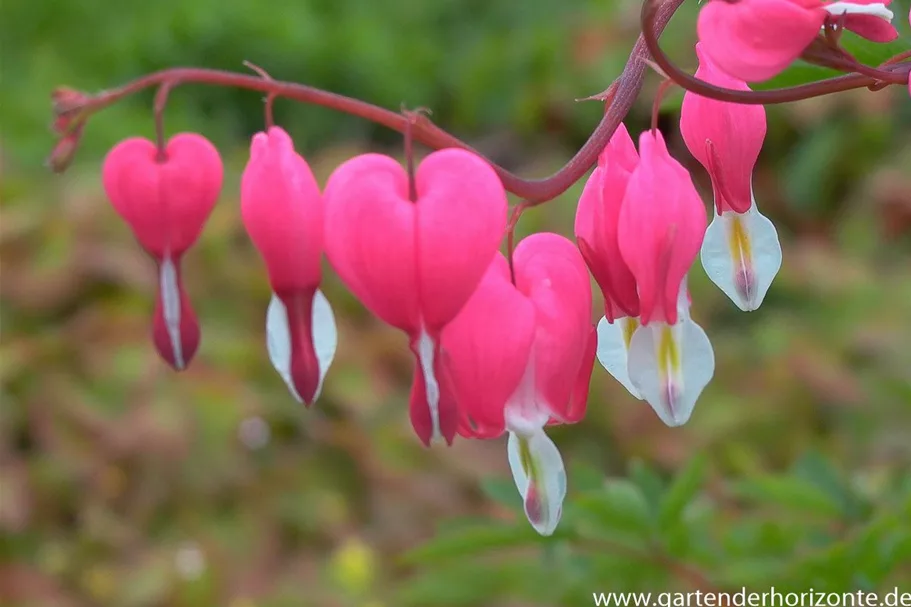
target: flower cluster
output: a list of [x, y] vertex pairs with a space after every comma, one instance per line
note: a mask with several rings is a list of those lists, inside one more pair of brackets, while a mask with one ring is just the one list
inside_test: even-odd
[[[286, 131], [272, 125], [253, 137], [240, 188], [242, 221], [267, 270], [272, 294], [266, 312], [267, 356], [295, 400], [309, 406], [318, 399], [339, 342], [332, 307], [321, 290], [323, 255], [349, 290], [381, 321], [405, 333], [415, 362], [408, 410], [415, 433], [425, 445], [462, 438], [491, 439], [507, 434], [507, 457], [529, 522], [543, 536], [555, 532], [567, 488], [562, 456], [545, 431], [549, 425], [575, 423], [584, 418], [595, 359], [668, 427], [686, 424], [714, 372], [714, 353], [707, 334], [692, 318], [687, 278], [698, 255], [709, 279], [743, 312], [759, 309], [782, 263], [782, 254], [775, 226], [758, 211], [751, 179], [767, 131], [764, 106], [719, 101], [750, 91], [747, 82], [769, 79], [800, 57], [858, 66], [837, 44], [843, 29], [880, 43], [896, 37], [887, 0], [709, 0], [698, 17], [696, 91], [728, 95], [717, 99], [685, 92], [679, 130], [687, 149], [710, 176], [714, 200], [712, 221], [687, 169], [670, 154], [663, 136], [655, 127], [640, 134], [637, 147], [622, 121], [602, 150], [580, 196], [575, 221], [575, 242], [553, 232], [530, 235], [513, 249], [506, 188], [492, 165], [471, 151], [451, 146], [429, 154], [414, 170], [383, 154], [363, 154], [338, 166], [322, 189]], [[131, 137], [113, 148], [104, 161], [103, 182], [108, 198], [157, 265], [159, 284], [152, 326], [153, 343], [163, 359], [176, 370], [185, 370], [199, 348], [200, 326], [182, 281], [181, 260], [199, 237], [224, 183], [222, 162], [215, 146], [198, 134], [182, 133], [164, 143], [159, 124], [159, 142]], [[58, 169], [71, 159], [92, 99], [62, 88], [55, 97], [61, 141], [51, 157]], [[603, 318], [594, 326], [590, 273], [604, 296]], [[881, 71], [876, 75], [905, 85], [894, 72]], [[499, 252], [504, 235], [510, 236], [508, 256]], [[658, 38], [645, 37], [656, 59]]]
[[[576, 423], [584, 417], [595, 358], [636, 397], [647, 401], [666, 425], [685, 424], [714, 370], [714, 353], [705, 332], [692, 320], [686, 277], [699, 253], [709, 277], [744, 311], [758, 308], [780, 264], [781, 254], [774, 226], [756, 210], [750, 179], [766, 131], [763, 107], [731, 104], [686, 94], [680, 128], [688, 148], [709, 172], [715, 193], [715, 220], [707, 227], [707, 211], [686, 169], [671, 156], [658, 130], [641, 133], [638, 151], [622, 123], [606, 147], [579, 200], [574, 242], [556, 233], [538, 233], [524, 239], [505, 257], [499, 249], [507, 227], [507, 193], [491, 164], [470, 151], [450, 147], [427, 155], [412, 174], [388, 155], [362, 154], [338, 166], [322, 190], [287, 132], [274, 125], [253, 137], [240, 188], [242, 221], [267, 270], [272, 296], [265, 316], [268, 357], [295, 399], [310, 406], [318, 397], [339, 342], [332, 308], [320, 289], [323, 254], [346, 287], [379, 319], [407, 335], [415, 363], [409, 406], [412, 427], [425, 446], [440, 438], [450, 445], [456, 436], [489, 440], [508, 433], [508, 460], [529, 521], [540, 534], [551, 534], [559, 521], [567, 484], [562, 457], [545, 432], [548, 425]], [[163, 145], [135, 137], [113, 147], [103, 165], [103, 182], [110, 201], [158, 266], [159, 288], [153, 323], [153, 341], [162, 358], [178, 371], [187, 367], [200, 345], [199, 324], [181, 280], [181, 258], [196, 241], [218, 197], [224, 176], [218, 151], [199, 134], [179, 134]], [[700, 46], [700, 77], [724, 86], [746, 88], [711, 63]], [[604, 318], [593, 326], [590, 271], [604, 295]]]

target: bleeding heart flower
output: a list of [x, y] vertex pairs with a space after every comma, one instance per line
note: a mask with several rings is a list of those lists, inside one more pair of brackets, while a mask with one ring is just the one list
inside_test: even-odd
[[429, 154], [417, 168], [414, 185], [417, 200], [411, 201], [408, 174], [392, 157], [369, 153], [349, 160], [334, 171], [325, 188], [325, 245], [328, 259], [350, 290], [380, 319], [408, 333], [417, 364], [410, 405], [411, 424], [425, 445], [441, 434], [450, 444], [458, 427], [458, 411], [446, 387], [439, 382], [439, 333], [457, 314], [475, 289], [497, 251], [506, 226], [507, 200], [501, 181], [489, 164], [475, 154], [461, 149], [446, 149]]
[[603, 367], [634, 396], [639, 398], [638, 392], [629, 380], [627, 360], [630, 341], [633, 332], [638, 327], [639, 299], [635, 279], [621, 256], [618, 243], [619, 215], [628, 180], [639, 160], [634, 144], [622, 122], [598, 159], [598, 165], [586, 183], [578, 204], [575, 222], [575, 233], [578, 246], [604, 297], [604, 316], [598, 325], [598, 358]]
[[690, 318], [685, 278], [701, 246], [706, 224], [705, 209], [686, 169], [670, 156], [660, 132], [646, 131], [640, 137], [640, 161], [630, 177], [620, 211], [618, 244], [621, 254], [636, 279], [640, 298], [640, 318], [642, 323], [630, 340], [628, 370], [632, 384], [666, 424], [673, 426], [686, 423], [698, 397], [713, 374], [715, 360], [706, 335]]
[[243, 173], [241, 183], [241, 209], [245, 227], [267, 266], [273, 296], [267, 312], [267, 344], [271, 361], [296, 399], [309, 405], [317, 399], [337, 346], [337, 332], [332, 308], [318, 288], [321, 280], [321, 259], [323, 247], [323, 204], [318, 185], [306, 161], [296, 153], [290, 136], [281, 128], [271, 126], [266, 133], [257, 133], [252, 139], [250, 159]]
[[[715, 216], [705, 235], [701, 252], [702, 263], [709, 277], [741, 310], [752, 311], [759, 307], [781, 265], [782, 253], [774, 225], [758, 211], [752, 191], [752, 175], [766, 132], [765, 109], [760, 105], [747, 105], [724, 102], [685, 92], [681, 113], [680, 130], [689, 150], [709, 172], [714, 190]], [[728, 76], [717, 68], [704, 53], [700, 42], [695, 48], [701, 63], [696, 73], [697, 77], [716, 85], [739, 90], [750, 90], [745, 82]]]
[[217, 200], [222, 185], [223, 167], [218, 151], [208, 140], [198, 134], [182, 133], [169, 139], [161, 157], [155, 144], [143, 138], [130, 138], [119, 143], [108, 153], [104, 161], [102, 178], [105, 191], [116, 211], [130, 226], [139, 243], [158, 264], [159, 284], [153, 323], [153, 341], [162, 358], [177, 370], [184, 370], [197, 351], [200, 339], [199, 324], [183, 285], [180, 264], [183, 254], [196, 242]]
[[890, 22], [894, 14], [885, 7], [892, 1], [874, 2], [867, 0], [856, 0], [852, 2], [824, 2], [820, 0], [740, 0], [733, 2], [722, 0], [711, 0], [701, 10], [697, 24], [698, 35], [707, 53], [718, 67], [731, 76], [750, 82], [765, 80], [777, 75], [797, 59], [818, 35], [825, 22], [833, 17], [841, 17], [845, 28], [876, 42], [889, 42], [897, 37], [897, 32]]
[[477, 289], [456, 318], [444, 328], [441, 341], [445, 373], [459, 407], [461, 418], [459, 434], [480, 438], [494, 438], [509, 431], [508, 458], [529, 521], [541, 535], [551, 535], [560, 519], [566, 488], [565, 470], [559, 451], [543, 430], [547, 424], [578, 422], [584, 416], [596, 346], [596, 334], [591, 324], [591, 288], [584, 262], [571, 242], [557, 234], [541, 233], [530, 236], [517, 245], [514, 255], [516, 286], [511, 283], [506, 259], [498, 253]]

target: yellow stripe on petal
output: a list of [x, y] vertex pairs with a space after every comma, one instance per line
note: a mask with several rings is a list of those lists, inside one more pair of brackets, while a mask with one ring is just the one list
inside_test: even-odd
[[625, 317], [620, 319], [623, 335], [624, 342], [627, 350], [629, 349], [633, 334], [640, 325], [638, 317]]
[[754, 311], [760, 306], [773, 280], [781, 267], [782, 254], [777, 232], [771, 221], [760, 213], [754, 201], [746, 213], [738, 214], [729, 210], [717, 215], [707, 228], [700, 253], [702, 264], [708, 276], [742, 311]]
[[562, 505], [566, 492], [566, 476], [562, 458], [553, 442], [544, 433], [543, 428], [539, 428], [529, 434], [521, 435], [510, 430], [507, 446], [509, 464], [518, 490], [522, 498], [526, 516], [530, 523], [539, 534], [547, 536], [553, 533], [562, 515]]
[[738, 293], [745, 302], [751, 305], [755, 297], [756, 287], [755, 272], [753, 268], [753, 262], [752, 247], [749, 230], [745, 223], [745, 217], [740, 214], [731, 214], [729, 218], [729, 248], [733, 263], [733, 273], [734, 285]]
[[660, 329], [661, 333], [658, 350], [658, 359], [660, 362], [660, 368], [665, 380], [668, 375], [677, 375], [680, 371], [680, 356], [679, 347], [671, 325], [662, 325]]

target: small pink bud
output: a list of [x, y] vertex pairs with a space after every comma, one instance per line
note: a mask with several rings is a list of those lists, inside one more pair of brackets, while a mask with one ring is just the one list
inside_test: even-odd
[[[766, 117], [764, 106], [729, 103], [703, 97], [691, 92], [685, 92], [681, 110], [680, 129], [689, 151], [709, 172], [715, 195], [715, 204], [718, 214], [730, 210], [740, 213], [747, 213], [752, 203], [752, 174], [766, 134]], [[745, 82], [727, 75], [716, 67], [705, 52], [701, 42], [695, 46], [700, 63], [695, 76], [712, 84], [738, 90], [750, 90]]]
[[56, 173], [62, 173], [68, 168], [72, 161], [78, 148], [84, 128], [84, 123], [78, 125], [67, 134], [59, 139], [45, 163]]
[[64, 86], [61, 86], [54, 89], [51, 94], [53, 109], [55, 115], [63, 115], [83, 108], [90, 98], [87, 94], [72, 88]]

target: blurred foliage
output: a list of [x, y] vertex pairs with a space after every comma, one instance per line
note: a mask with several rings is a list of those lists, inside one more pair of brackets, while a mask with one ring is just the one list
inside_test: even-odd
[[[459, 441], [451, 448], [422, 449], [406, 421], [411, 359], [403, 337], [370, 317], [327, 270], [326, 291], [339, 316], [340, 348], [320, 402], [305, 412], [290, 398], [265, 357], [263, 318], [269, 295], [265, 274], [238, 221], [237, 186], [249, 135], [261, 127], [261, 99], [255, 94], [194, 85], [175, 90], [167, 115], [167, 129], [202, 131], [221, 147], [227, 164], [224, 198], [186, 262], [186, 279], [203, 325], [203, 345], [191, 369], [175, 376], [159, 362], [148, 339], [154, 271], [100, 193], [101, 156], [117, 139], [151, 132], [150, 95], [140, 95], [99, 114], [90, 124], [76, 165], [63, 177], [48, 176], [40, 162], [50, 148], [48, 94], [58, 84], [98, 90], [176, 64], [238, 69], [249, 59], [275, 74], [396, 108], [401, 104], [431, 107], [436, 121], [522, 175], [548, 175], [577, 149], [602, 112], [599, 103], [573, 101], [604, 89], [622, 68], [637, 31], [639, 5], [632, 1], [472, 0], [165, 0], [121, 3], [7, 0], [0, 4], [3, 85], [0, 91], [0, 253], [2, 257], [0, 390], [0, 600], [12, 606], [204, 607], [585, 605], [592, 592], [686, 589], [806, 590], [911, 589], [911, 108], [906, 90], [860, 91], [770, 109], [768, 138], [754, 181], [758, 203], [780, 229], [785, 263], [760, 312], [742, 314], [696, 269], [691, 280], [696, 316], [716, 346], [717, 372], [686, 427], [670, 430], [597, 367], [586, 422], [553, 432], [572, 473], [563, 522], [554, 537], [541, 540], [527, 525], [507, 472], [504, 441]], [[370, 148], [399, 153], [399, 136], [347, 117], [279, 101], [276, 118], [293, 133], [322, 183], [339, 161]], [[578, 184], [557, 201], [525, 214], [519, 232], [547, 229], [570, 235]], [[675, 19], [662, 44], [684, 66], [693, 66], [695, 1]], [[669, 95], [661, 121], [675, 155], [688, 165], [708, 198], [707, 177], [683, 149], [675, 123], [679, 92]], [[645, 128], [658, 78], [651, 77], [628, 123], [632, 131]], [[775, 81], [785, 85], [817, 76], [799, 65]], [[908, 45], [908, 0], [892, 4]]]

